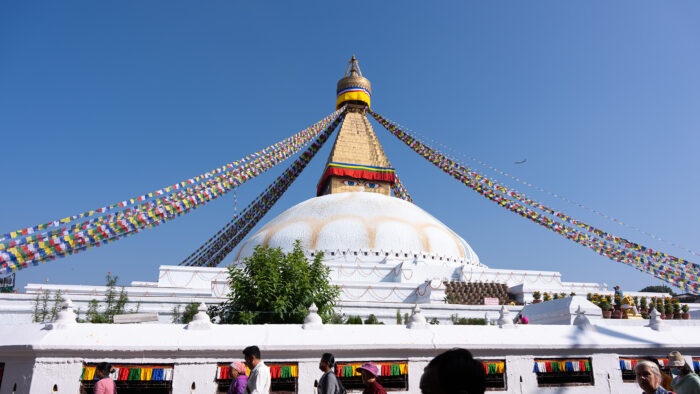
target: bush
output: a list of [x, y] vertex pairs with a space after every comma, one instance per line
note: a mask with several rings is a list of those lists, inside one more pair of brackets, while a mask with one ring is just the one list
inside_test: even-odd
[[374, 314], [370, 314], [366, 320], [365, 319], [364, 324], [369, 325], [383, 325], [384, 323], [379, 321]]
[[486, 325], [486, 320], [483, 318], [459, 318], [457, 314], [453, 314], [451, 317], [451, 322], [452, 320], [453, 325]]
[[345, 324], [356, 325], [362, 325], [363, 323], [362, 318], [359, 316], [349, 316], [345, 323]]
[[539, 291], [535, 291], [534, 293], [533, 291], [533, 297], [535, 300], [539, 300], [541, 297], [541, 293]]
[[341, 288], [330, 283], [330, 269], [322, 263], [323, 253], [317, 253], [312, 263], [308, 261], [300, 243], [297, 239], [291, 252], [285, 253], [279, 248], [271, 248], [265, 245], [257, 246], [252, 256], [244, 260], [244, 264], [239, 266], [233, 265], [228, 268], [230, 290], [227, 301], [223, 304], [218, 317], [222, 323], [254, 324], [301, 324], [307, 315], [309, 306], [314, 303], [325, 323], [333, 316], [335, 303]]

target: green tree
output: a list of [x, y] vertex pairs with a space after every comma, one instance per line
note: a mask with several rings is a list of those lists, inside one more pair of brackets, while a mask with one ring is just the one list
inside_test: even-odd
[[227, 300], [217, 312], [221, 323], [256, 324], [272, 323], [277, 324], [297, 324], [302, 323], [311, 304], [315, 303], [324, 322], [328, 322], [333, 316], [335, 303], [340, 293], [339, 287], [330, 284], [330, 269], [322, 263], [323, 253], [317, 254], [312, 262], [308, 262], [300, 243], [297, 239], [291, 252], [285, 253], [279, 248], [271, 248], [265, 245], [257, 246], [252, 256], [244, 260], [244, 264], [237, 266], [229, 266], [228, 271], [230, 290]]
[[672, 297], [676, 295], [670, 287], [663, 285], [659, 285], [657, 286], [648, 286], [640, 290], [640, 292], [646, 292], [665, 293], [669, 293]]
[[[128, 294], [123, 286], [118, 290], [117, 288], [118, 276], [113, 276], [109, 272], [106, 277], [106, 282], [107, 290], [104, 301], [105, 305], [104, 310], [101, 311], [100, 303], [96, 298], [89, 301], [86, 313], [85, 322], [94, 323], [113, 323], [114, 317], [116, 315], [125, 313], [125, 309], [128, 302]], [[140, 304], [137, 304], [136, 313], [140, 307]]]

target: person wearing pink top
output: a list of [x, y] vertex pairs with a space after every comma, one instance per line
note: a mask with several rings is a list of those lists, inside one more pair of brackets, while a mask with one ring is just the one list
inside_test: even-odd
[[116, 384], [109, 376], [111, 369], [111, 364], [105, 362], [99, 363], [96, 368], [95, 375], [99, 380], [96, 384], [94, 390], [94, 394], [116, 394]]

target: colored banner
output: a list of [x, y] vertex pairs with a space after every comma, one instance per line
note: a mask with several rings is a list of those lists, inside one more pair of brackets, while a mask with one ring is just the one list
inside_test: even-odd
[[[114, 365], [109, 376], [115, 381], [172, 381], [173, 375], [173, 366], [149, 366], [143, 365], [133, 366]], [[95, 375], [96, 366], [83, 366], [80, 380], [85, 381], [97, 380]]]
[[[688, 262], [611, 235], [584, 223], [573, 219], [560, 212], [552, 210], [532, 200], [517, 192], [504, 187], [458, 163], [406, 133], [394, 124], [372, 111], [369, 111], [384, 127], [419, 154], [441, 169], [488, 199], [513, 212], [547, 228], [573, 241], [590, 248], [610, 259], [630, 265], [639, 270], [650, 274], [671, 284], [685, 289], [696, 294], [700, 291], [698, 283], [698, 272], [694, 263]], [[540, 214], [510, 199], [510, 197], [541, 210], [547, 214], [551, 214], [553, 218]], [[587, 231], [590, 236], [565, 224], [572, 224]]]
[[505, 362], [503, 361], [482, 361], [484, 368], [486, 375], [503, 374], [505, 371]]
[[566, 360], [535, 360], [534, 365], [533, 372], [538, 373], [550, 373], [573, 372], [591, 371], [590, 359], [568, 359]]
[[329, 177], [333, 175], [373, 181], [385, 181], [393, 184], [395, 180], [394, 168], [378, 167], [343, 163], [331, 162], [326, 165], [326, 168], [320, 180], [317, 185], [317, 196], [321, 195], [321, 192], [325, 186], [325, 184]]
[[[408, 365], [404, 362], [375, 362], [377, 363], [372, 363], [378, 367], [378, 376], [393, 376], [408, 375]], [[361, 376], [360, 370], [357, 370], [365, 363], [337, 363], [336, 365], [338, 377], [344, 377]]]

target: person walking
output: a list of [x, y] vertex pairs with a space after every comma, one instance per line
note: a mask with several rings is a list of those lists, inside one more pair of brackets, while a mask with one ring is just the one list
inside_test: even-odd
[[694, 373], [679, 351], [673, 351], [668, 355], [669, 361], [667, 365], [671, 370], [671, 374], [675, 376], [671, 383], [671, 388], [678, 394], [700, 394], [700, 377]]
[[251, 371], [245, 389], [245, 394], [270, 394], [271, 380], [270, 370], [261, 359], [260, 349], [256, 346], [249, 346], [244, 349], [243, 352], [245, 363]]
[[636, 382], [643, 391], [644, 394], [663, 394], [672, 393], [661, 386], [661, 372], [657, 365], [650, 361], [642, 360], [637, 363], [634, 369], [636, 377]]
[[366, 363], [356, 369], [361, 371], [362, 382], [366, 387], [362, 394], [386, 394], [386, 391], [376, 380], [378, 373], [378, 368], [375, 364], [371, 363]]
[[319, 364], [319, 368], [323, 373], [323, 374], [319, 381], [317, 390], [318, 394], [345, 394], [346, 391], [335, 374], [335, 360], [333, 354], [329, 353], [324, 353], [321, 358]]
[[229, 368], [231, 377], [232, 377], [232, 382], [226, 394], [244, 394], [247, 385], [248, 379], [246, 368], [245, 364], [241, 362], [237, 361], [232, 363]]
[[486, 375], [483, 364], [479, 361], [474, 359], [472, 355], [467, 349], [455, 348], [442, 353], [431, 360], [425, 368], [422, 376], [420, 380], [420, 389], [422, 394], [484, 394], [486, 387]]
[[109, 377], [111, 370], [111, 364], [103, 362], [98, 364], [95, 371], [95, 375], [99, 380], [96, 384], [94, 390], [94, 394], [116, 394], [116, 385], [114, 381]]

